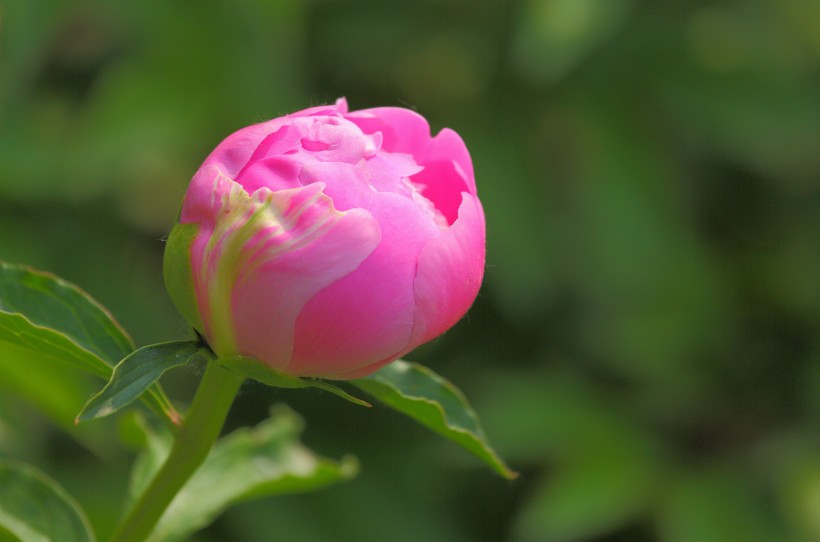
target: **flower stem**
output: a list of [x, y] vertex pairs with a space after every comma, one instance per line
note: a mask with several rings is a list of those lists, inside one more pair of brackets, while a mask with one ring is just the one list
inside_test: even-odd
[[230, 407], [243, 380], [240, 376], [224, 368], [214, 361], [210, 361], [188, 413], [176, 437], [168, 458], [145, 491], [112, 537], [109, 542], [144, 542], [178, 492], [203, 462], [220, 433]]

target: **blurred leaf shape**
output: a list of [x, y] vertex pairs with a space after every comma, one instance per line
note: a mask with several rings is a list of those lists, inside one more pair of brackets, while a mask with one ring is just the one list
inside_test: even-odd
[[[78, 287], [50, 274], [22, 266], [0, 262], [0, 340], [47, 356], [78, 370], [88, 372], [106, 380], [110, 379], [113, 365], [133, 351], [134, 347], [132, 340], [106, 309]], [[174, 421], [176, 415], [169, 401], [157, 386], [151, 395], [155, 407]]]
[[[114, 369], [110, 379], [103, 389], [90, 398], [76, 418], [77, 423], [110, 415], [135, 401], [147, 391], [156, 392], [151, 388], [167, 370], [191, 363], [195, 355], [204, 348], [199, 340], [193, 341], [177, 341], [145, 346], [126, 356]], [[158, 402], [162, 397], [157, 397]]]
[[811, 541], [820, 540], [820, 448], [815, 440], [808, 436], [811, 432], [807, 432], [803, 438], [799, 437], [791, 442], [780, 452], [787, 457], [779, 466], [777, 475], [776, 486], [778, 501], [778, 509], [792, 527], [796, 534], [792, 539]]
[[546, 478], [525, 503], [514, 526], [520, 540], [565, 541], [586, 541], [602, 535], [616, 531], [637, 518], [649, 508], [657, 480], [658, 466], [642, 451], [634, 449], [634, 443], [628, 441], [628, 436], [621, 441], [602, 439], [598, 446], [577, 457], [565, 458], [566, 462], [559, 464], [556, 472]]
[[54, 481], [29, 465], [8, 459], [0, 458], [0, 534], [4, 529], [16, 537], [22, 542], [91, 542], [95, 540], [94, 535], [84, 514], [72, 497]]
[[36, 355], [29, 350], [8, 343], [0, 342], [0, 395], [21, 397], [28, 401], [53, 422], [67, 430], [75, 428], [73, 421], [78, 405], [82, 405], [88, 395], [93, 389], [90, 385], [91, 379], [63, 364], [55, 364], [51, 359]]
[[742, 540], [746, 542], [770, 542], [782, 539], [778, 534], [765, 500], [756, 494], [748, 477], [729, 468], [702, 468], [696, 471], [689, 470], [672, 479], [659, 503], [658, 516], [658, 529], [661, 539], [667, 542], [724, 542], [730, 540]]
[[[269, 418], [253, 428], [240, 429], [218, 441], [206, 461], [176, 497], [160, 521], [148, 542], [172, 542], [186, 540], [193, 533], [209, 524], [226, 509], [241, 502], [278, 495], [311, 491], [352, 478], [357, 473], [358, 465], [354, 458], [348, 457], [335, 461], [317, 456], [298, 441], [303, 425], [301, 419], [287, 407], [279, 406], [273, 409]], [[140, 494], [160, 467], [170, 447], [171, 441], [146, 428], [147, 448], [137, 463], [132, 481], [131, 495]]]
[[592, 51], [603, 44], [626, 20], [633, 6], [632, 0], [614, 0], [603, 2], [592, 0], [530, 0], [522, 12], [521, 26], [517, 34], [513, 49], [514, 61], [521, 71], [535, 79], [548, 83], [555, 82], [563, 77]]
[[401, 360], [397, 360], [367, 377], [351, 381], [356, 386], [391, 408], [408, 416], [448, 439], [458, 444], [485, 462], [502, 476], [508, 479], [514, 479], [519, 475], [510, 469], [492, 448], [475, 412], [459, 389], [448, 381], [422, 365]]
[[[50, 358], [8, 343], [0, 342], [0, 398], [0, 453], [16, 457], [34, 457], [38, 446], [43, 446], [43, 439], [54, 438], [53, 426], [59, 427], [65, 436], [100, 458], [110, 458], [119, 452], [119, 445], [112, 437], [110, 429], [102, 424], [90, 424], [78, 429], [74, 422], [75, 414], [98, 385], [96, 379], [73, 369], [66, 364], [56, 363]], [[3, 421], [6, 425], [8, 441], [3, 438]]]

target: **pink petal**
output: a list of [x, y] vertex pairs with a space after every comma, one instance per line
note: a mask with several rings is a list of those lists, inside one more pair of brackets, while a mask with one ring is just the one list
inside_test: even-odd
[[261, 188], [265, 188], [275, 191], [293, 188], [300, 186], [298, 179], [301, 165], [290, 155], [283, 156], [273, 156], [251, 163], [242, 170], [236, 181], [243, 186], [248, 193], [252, 193]]
[[454, 131], [448, 128], [444, 128], [421, 149], [415, 157], [420, 164], [426, 167], [430, 163], [454, 161], [457, 172], [467, 184], [469, 194], [476, 195], [476, 187], [472, 162], [470, 155], [461, 137]]
[[354, 124], [345, 120], [340, 117], [336, 118], [331, 117], [316, 120], [310, 125], [301, 141], [301, 146], [312, 154], [317, 160], [328, 162], [342, 162], [354, 164], [376, 151], [373, 138], [362, 133], [360, 129]]
[[424, 168], [421, 172], [411, 177], [411, 181], [421, 188], [421, 194], [430, 201], [433, 205], [446, 219], [447, 223], [452, 225], [456, 220], [462, 200], [462, 192], [468, 192], [468, 186], [464, 177], [460, 175], [455, 162], [448, 160], [440, 160], [425, 163]]
[[335, 115], [345, 115], [348, 111], [348, 107], [345, 98], [338, 98], [334, 105], [322, 105], [306, 109], [287, 115], [288, 118], [310, 116]]
[[361, 166], [343, 163], [325, 162], [307, 160], [302, 162], [299, 178], [299, 182], [304, 185], [315, 183], [322, 183], [326, 186], [325, 191], [333, 200], [335, 208], [342, 210], [347, 210], [353, 208], [363, 208], [368, 209], [372, 200], [376, 194], [375, 190], [370, 187], [365, 169]]
[[394, 357], [406, 346], [411, 337], [415, 303], [413, 287], [418, 254], [429, 240], [440, 234], [440, 230], [426, 211], [411, 200], [396, 194], [370, 191], [370, 200], [361, 205], [377, 219], [382, 229], [382, 239], [378, 247], [355, 271], [323, 290], [307, 303], [297, 322], [293, 361], [288, 371], [296, 374], [321, 376], [339, 373], [339, 366], [349, 371]]
[[418, 271], [414, 284], [415, 298], [415, 320], [410, 341], [402, 355], [419, 345], [431, 340], [453, 326], [468, 310], [478, 293], [483, 278], [485, 259], [485, 224], [483, 211], [479, 199], [465, 192], [457, 219], [446, 233], [430, 241], [422, 250], [419, 256]]
[[[333, 105], [320, 106], [303, 110], [290, 115], [240, 129], [229, 136], [220, 143], [203, 162], [203, 166], [212, 165], [219, 167], [228, 177], [235, 179], [251, 158], [266, 138], [294, 120], [303, 117], [326, 115], [331, 116], [341, 116], [347, 112], [347, 105], [342, 97]], [[278, 152], [282, 152], [281, 149], [268, 149], [264, 151], [264, 156], [270, 156]]]
[[379, 191], [387, 191], [401, 194], [411, 198], [413, 190], [407, 182], [408, 178], [420, 172], [423, 168], [417, 164], [411, 155], [400, 153], [377, 152], [366, 160], [366, 167], [369, 178], [369, 184]]
[[397, 152], [415, 155], [430, 139], [430, 128], [424, 117], [408, 109], [392, 107], [383, 107], [354, 111], [344, 116], [360, 127], [365, 134], [372, 134], [380, 131], [383, 137], [382, 148], [389, 152]]
[[271, 133], [262, 140], [255, 150], [250, 159], [250, 162], [285, 153], [298, 148], [300, 140], [304, 137], [305, 127], [298, 123], [290, 123], [282, 126], [274, 132]]
[[209, 166], [216, 166], [231, 179], [235, 178], [250, 159], [262, 141], [269, 135], [280, 129], [282, 125], [282, 119], [275, 119], [267, 122], [246, 127], [235, 132], [220, 143], [203, 162], [202, 167]]
[[180, 222], [185, 223], [195, 222], [201, 225], [213, 225], [216, 214], [221, 208], [221, 196], [230, 192], [234, 182], [216, 165], [203, 165], [193, 177], [184, 197], [181, 211]]
[[232, 301], [235, 338], [241, 354], [256, 357], [281, 370], [285, 370], [292, 356], [294, 331], [298, 315], [308, 301], [320, 291], [358, 268], [363, 260], [375, 250], [380, 237], [379, 225], [368, 212], [356, 209], [343, 213], [336, 211], [328, 197], [320, 193], [321, 184], [272, 194], [274, 206], [286, 210], [277, 226], [283, 226], [286, 231], [262, 232], [245, 247], [251, 259], [244, 263], [233, 289]]
[[362, 110], [350, 113], [345, 117], [358, 125], [366, 133], [382, 132], [383, 138], [382, 149], [392, 153], [404, 153], [412, 155], [416, 163], [425, 169], [420, 173], [416, 173], [411, 179], [414, 183], [425, 185], [423, 193], [447, 219], [448, 223], [452, 224], [456, 217], [461, 200], [461, 192], [465, 190], [471, 194], [476, 195], [476, 186], [471, 158], [463, 141], [457, 133], [447, 128], [442, 129], [435, 137], [431, 137], [429, 126], [423, 117], [408, 109], [387, 107]]

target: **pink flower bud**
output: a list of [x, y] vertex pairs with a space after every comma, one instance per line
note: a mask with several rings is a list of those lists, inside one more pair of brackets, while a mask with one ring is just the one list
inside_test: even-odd
[[361, 378], [448, 330], [465, 314], [477, 295], [483, 276], [485, 252], [485, 222], [476, 190], [471, 158], [460, 136], [446, 128], [433, 138], [422, 116], [403, 108], [379, 108], [349, 112], [344, 98], [332, 106], [316, 107], [239, 130], [227, 138], [211, 153], [194, 176], [183, 200], [179, 222], [171, 233], [165, 253], [165, 282], [177, 307], [220, 357], [239, 355], [252, 357], [285, 374], [340, 379]]

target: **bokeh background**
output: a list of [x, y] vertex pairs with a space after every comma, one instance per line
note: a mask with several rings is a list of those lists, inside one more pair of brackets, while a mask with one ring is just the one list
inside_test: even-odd
[[[450, 333], [410, 356], [453, 380], [470, 396], [497, 448], [522, 475], [514, 483], [503, 480], [456, 447], [384, 408], [362, 409], [320, 392], [284, 392], [248, 383], [236, 403], [229, 426], [257, 423], [274, 403], [285, 401], [306, 418], [305, 442], [324, 456], [356, 455], [363, 465], [360, 477], [321, 493], [262, 500], [235, 508], [194, 539], [203, 542], [329, 541], [454, 542], [759, 542], [820, 540], [820, 3], [813, 0], [634, 1], [630, 0], [282, 0], [146, 0], [141, 2], [4, 0], [0, 2], [0, 258], [52, 271], [80, 285], [110, 308], [140, 345], [183, 337], [187, 329], [167, 298], [161, 280], [162, 245], [185, 187], [201, 160], [224, 136], [243, 126], [345, 95], [353, 109], [385, 105], [412, 107], [427, 117], [435, 131], [448, 125], [462, 134], [472, 152], [489, 228], [486, 282], [471, 314]], [[0, 345], [0, 454], [32, 461], [77, 495], [104, 539], [116, 522], [133, 453], [120, 443], [117, 418], [75, 428], [71, 420], [98, 384], [20, 351]], [[183, 370], [165, 379], [172, 396], [182, 404], [190, 398], [197, 372]]]

